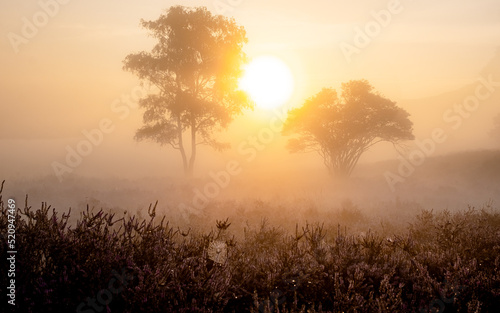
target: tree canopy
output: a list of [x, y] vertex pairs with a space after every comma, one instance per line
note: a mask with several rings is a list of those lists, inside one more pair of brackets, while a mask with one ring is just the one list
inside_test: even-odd
[[162, 145], [169, 145], [173, 148], [179, 150], [182, 158], [185, 174], [189, 176], [193, 173], [197, 146], [204, 144], [217, 149], [226, 149], [227, 145], [216, 140], [214, 133], [227, 127], [236, 115], [244, 109], [252, 106], [246, 94], [238, 89], [238, 80], [242, 73], [242, 66], [246, 61], [246, 56], [242, 49], [247, 40], [244, 28], [236, 24], [234, 20], [218, 15], [213, 15], [205, 8], [188, 8], [174, 5], [155, 21], [141, 21], [142, 26], [149, 31], [151, 36], [158, 41], [151, 51], [129, 54], [124, 61], [124, 69], [136, 74], [141, 80], [154, 87], [157, 91], [140, 100], [139, 106], [145, 110], [143, 117], [144, 126], [137, 131], [135, 136], [137, 140], [150, 139]]
[[382, 141], [390, 142], [396, 145], [405, 140], [413, 140], [412, 128], [413, 124], [409, 119], [409, 114], [394, 102], [376, 93], [366, 79], [342, 83], [340, 98], [334, 89], [326, 88], [304, 102], [302, 107], [290, 111], [283, 128], [283, 135], [296, 135], [296, 137], [289, 140], [287, 148], [292, 152], [302, 152], [317, 151], [321, 156], [331, 175], [346, 177], [351, 174], [362, 154], [375, 144]]

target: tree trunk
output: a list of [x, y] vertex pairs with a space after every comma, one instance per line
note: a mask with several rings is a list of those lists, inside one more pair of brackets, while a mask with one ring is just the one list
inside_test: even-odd
[[196, 147], [197, 149], [196, 138], [196, 126], [194, 121], [192, 121], [191, 124], [191, 155], [188, 167], [189, 175], [191, 178], [194, 172], [194, 166], [197, 152]]
[[177, 118], [178, 135], [179, 145], [179, 149], [181, 153], [183, 163], [183, 167], [185, 176], [190, 176], [189, 171], [189, 165], [188, 163], [186, 154], [183, 143], [183, 138], [182, 127], [180, 117], [179, 115]]

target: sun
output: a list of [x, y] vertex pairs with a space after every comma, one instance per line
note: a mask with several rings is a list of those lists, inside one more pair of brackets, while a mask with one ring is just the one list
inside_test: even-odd
[[294, 81], [292, 73], [289, 67], [279, 58], [272, 56], [261, 56], [251, 61], [244, 69], [244, 74], [239, 83], [240, 89], [248, 93], [257, 106], [262, 109], [269, 110], [279, 107], [286, 103], [290, 98], [293, 92], [294, 86]]

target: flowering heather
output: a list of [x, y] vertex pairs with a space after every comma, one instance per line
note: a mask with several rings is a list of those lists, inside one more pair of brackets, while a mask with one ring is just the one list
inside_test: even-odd
[[[92, 299], [99, 299], [105, 294], [112, 295], [112, 302], [104, 299], [97, 303], [103, 312], [498, 312], [500, 304], [500, 214], [491, 209], [471, 209], [459, 213], [422, 211], [404, 231], [387, 236], [368, 230], [360, 235], [347, 234], [341, 226], [333, 228], [318, 224], [296, 225], [296, 232], [291, 232], [265, 222], [259, 227], [246, 228], [243, 236], [235, 238], [232, 232], [238, 231], [227, 221], [218, 221], [211, 232], [182, 231], [157, 215], [153, 205], [149, 210], [149, 217], [143, 219], [125, 214], [121, 216], [87, 208], [75, 224], [68, 224], [70, 213], [60, 215], [44, 202], [38, 210], [31, 208], [26, 201], [25, 208], [19, 208], [16, 222], [17, 258], [16, 312], [93, 312]], [[4, 200], [0, 198], [0, 230], [3, 235], [7, 227], [7, 212]], [[0, 290], [4, 308], [7, 282], [7, 275], [0, 275]], [[8, 265], [4, 258], [0, 265], [0, 273], [7, 273]], [[6, 240], [2, 240], [0, 246], [3, 256], [7, 248]], [[117, 280], [125, 272], [127, 280], [121, 283]]]

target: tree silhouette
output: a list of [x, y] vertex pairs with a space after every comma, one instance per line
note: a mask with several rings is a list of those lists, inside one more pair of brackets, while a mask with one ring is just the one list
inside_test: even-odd
[[142, 26], [158, 41], [150, 52], [141, 52], [128, 55], [124, 61], [124, 69], [132, 72], [155, 89], [155, 92], [140, 100], [139, 106], [145, 110], [143, 117], [144, 126], [136, 132], [135, 140], [150, 139], [162, 145], [168, 145], [180, 151], [186, 176], [192, 176], [197, 153], [197, 146], [204, 144], [220, 150], [229, 146], [214, 139], [214, 132], [225, 129], [237, 114], [251, 105], [246, 94], [238, 89], [238, 80], [242, 73], [242, 65], [246, 60], [246, 56], [242, 49], [247, 40], [244, 28], [236, 24], [234, 20], [218, 15], [213, 15], [205, 8], [188, 8], [180, 6], [174, 6], [169, 9], [155, 21], [141, 21]]
[[332, 176], [347, 177], [351, 174], [362, 154], [375, 144], [382, 141], [390, 142], [396, 145], [403, 140], [413, 140], [412, 127], [413, 123], [408, 119], [409, 115], [404, 109], [397, 107], [395, 102], [381, 96], [373, 91], [373, 87], [365, 80], [359, 80], [342, 83], [342, 93], [340, 99], [334, 89], [326, 88], [305, 102], [302, 107], [290, 111], [283, 128], [283, 135], [298, 135], [298, 137], [290, 139], [288, 143], [288, 149], [292, 152], [302, 152], [317, 151], [322, 157], [327, 168]]

